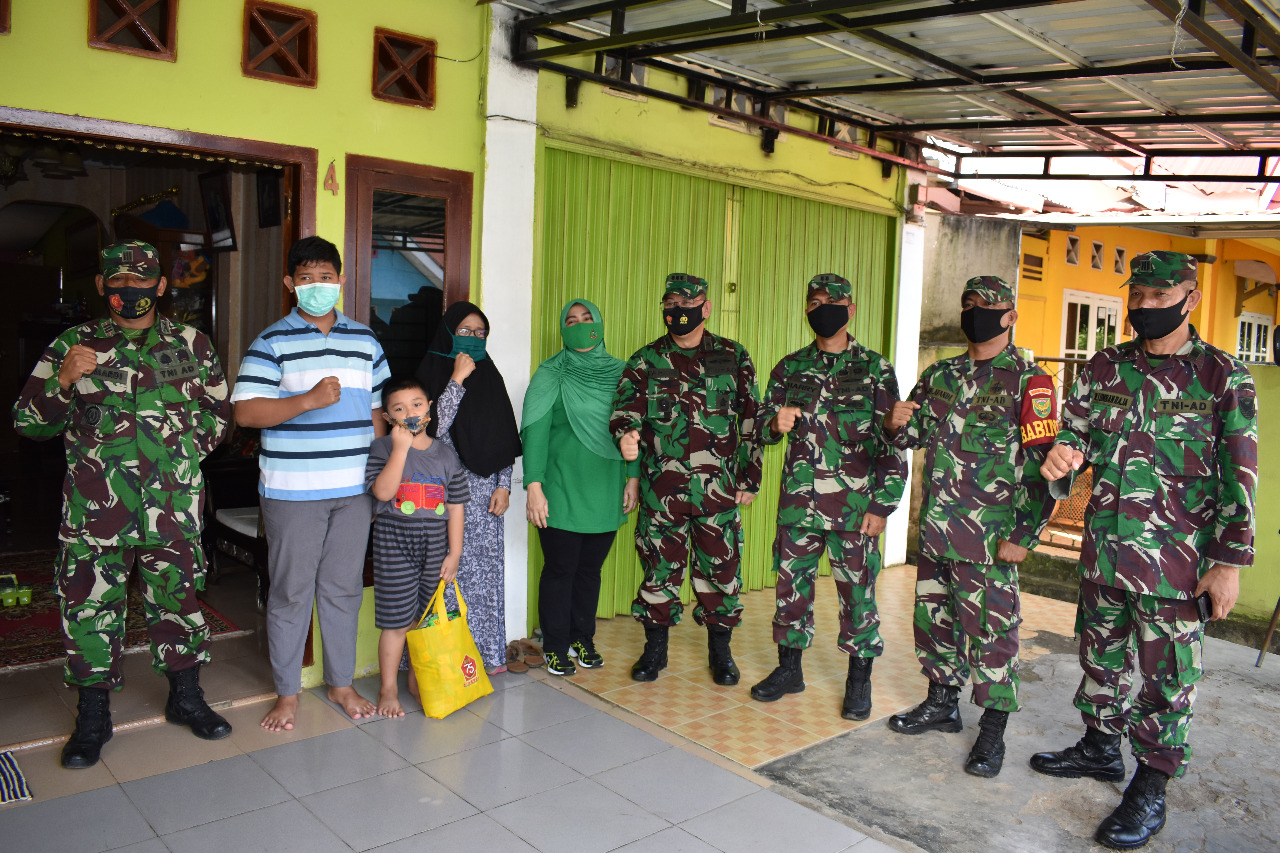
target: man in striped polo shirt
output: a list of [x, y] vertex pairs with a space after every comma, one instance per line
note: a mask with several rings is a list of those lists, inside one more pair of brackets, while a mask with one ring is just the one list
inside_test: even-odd
[[332, 243], [314, 236], [296, 242], [289, 251], [285, 285], [297, 297], [298, 307], [258, 335], [244, 358], [231, 400], [237, 425], [262, 429], [259, 491], [269, 550], [270, 589], [266, 621], [277, 700], [260, 725], [272, 731], [292, 729], [301, 689], [301, 668], [314, 599], [323, 641], [323, 665], [330, 698], [355, 720], [374, 713], [376, 706], [353, 689], [358, 612], [363, 598], [361, 578], [374, 505], [363, 481], [372, 438], [386, 433], [381, 394], [390, 373], [385, 356], [372, 330], [334, 310], [344, 282], [339, 251]]

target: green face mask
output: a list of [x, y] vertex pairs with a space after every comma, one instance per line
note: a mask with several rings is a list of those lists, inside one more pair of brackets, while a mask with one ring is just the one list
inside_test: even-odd
[[598, 322], [584, 322], [564, 327], [561, 331], [565, 346], [577, 350], [591, 349], [603, 342], [603, 331], [602, 324]]
[[450, 356], [455, 357], [460, 354], [467, 354], [475, 361], [481, 361], [487, 357], [486, 350], [487, 339], [452, 335], [453, 345]]

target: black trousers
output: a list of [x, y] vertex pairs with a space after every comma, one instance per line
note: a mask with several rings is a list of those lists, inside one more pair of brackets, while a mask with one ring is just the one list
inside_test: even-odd
[[617, 532], [593, 533], [579, 533], [548, 527], [538, 529], [544, 561], [539, 584], [539, 614], [544, 650], [567, 656], [570, 643], [576, 640], [592, 640], [595, 630], [595, 617], [601, 583], [601, 570]]

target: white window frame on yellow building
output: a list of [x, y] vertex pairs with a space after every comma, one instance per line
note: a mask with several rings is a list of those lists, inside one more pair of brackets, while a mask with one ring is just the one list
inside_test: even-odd
[[1269, 363], [1271, 359], [1271, 348], [1272, 318], [1262, 313], [1244, 311], [1237, 317], [1236, 357], [1243, 361], [1255, 363]]

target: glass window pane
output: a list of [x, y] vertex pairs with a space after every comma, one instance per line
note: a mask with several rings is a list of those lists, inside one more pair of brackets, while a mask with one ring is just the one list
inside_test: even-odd
[[435, 332], [443, 311], [446, 199], [376, 189], [373, 197], [370, 325], [382, 344], [393, 376], [408, 376], [414, 374]]
[[1088, 351], [1089, 341], [1090, 306], [1086, 304], [1081, 304], [1079, 311], [1079, 324], [1077, 334], [1077, 349]]

